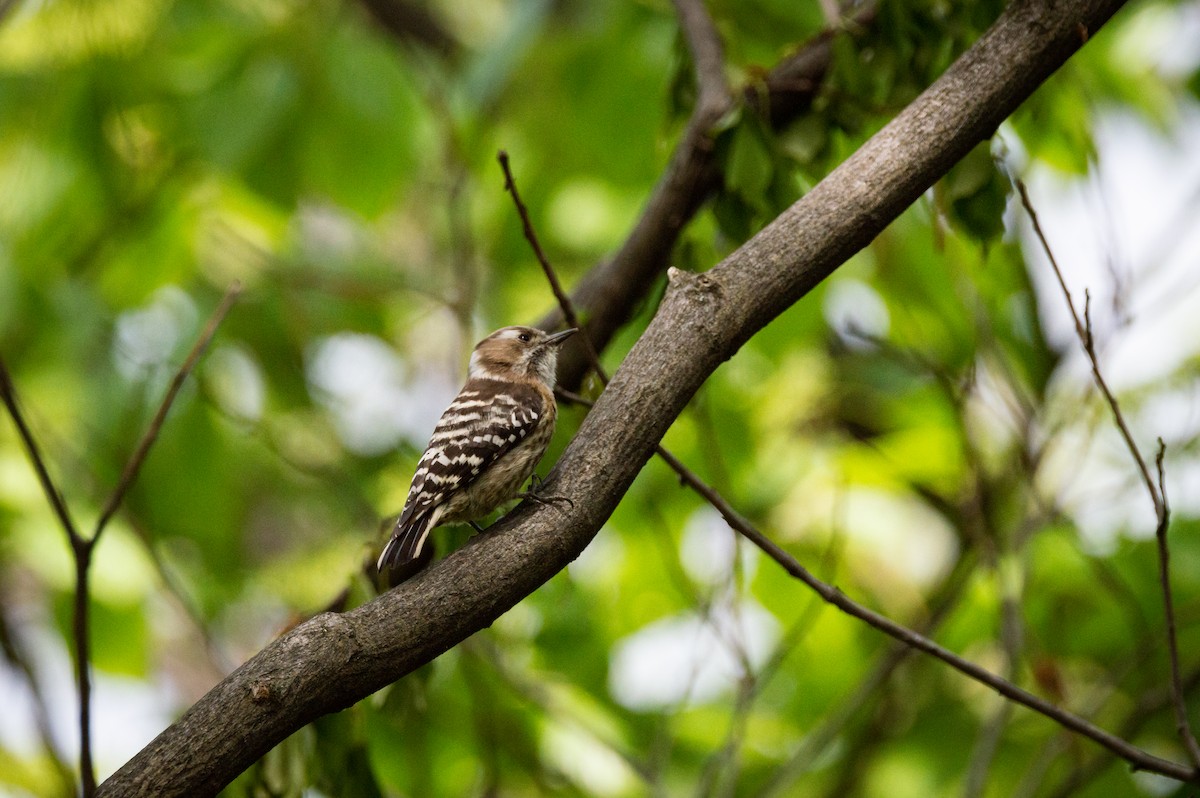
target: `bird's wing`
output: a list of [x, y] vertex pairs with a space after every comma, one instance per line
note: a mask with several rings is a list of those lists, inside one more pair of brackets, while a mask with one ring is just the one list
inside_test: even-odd
[[527, 384], [477, 379], [470, 380], [444, 413], [436, 426], [427, 449], [418, 464], [403, 511], [397, 523], [397, 531], [443, 502], [454, 492], [467, 488], [498, 459], [527, 438], [547, 415], [546, 398], [534, 387]]

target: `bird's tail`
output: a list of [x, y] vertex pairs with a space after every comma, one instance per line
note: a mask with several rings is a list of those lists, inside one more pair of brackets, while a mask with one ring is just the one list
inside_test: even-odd
[[391, 537], [383, 549], [377, 563], [377, 570], [381, 573], [401, 568], [419, 557], [426, 539], [442, 513], [443, 508], [439, 506], [427, 512], [419, 513], [409, 518], [398, 521], [393, 530]]

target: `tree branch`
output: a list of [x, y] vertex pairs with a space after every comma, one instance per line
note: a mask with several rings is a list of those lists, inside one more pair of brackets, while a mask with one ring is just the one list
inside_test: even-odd
[[96, 778], [91, 749], [90, 720], [91, 693], [88, 621], [88, 573], [90, 565], [93, 541], [86, 539], [80, 534], [60, 491], [50, 476], [46, 462], [35, 439], [24, 418], [11, 376], [4, 362], [0, 358], [0, 397], [15, 425], [44, 492], [67, 536], [75, 568], [75, 593], [73, 599], [72, 625], [74, 641], [74, 655], [79, 707], [80, 771], [81, 791], [84, 798], [91, 798], [96, 789]]
[[[621, 366], [547, 480], [547, 489], [574, 500], [572, 509], [523, 504], [491, 528], [407, 583], [348, 613], [319, 615], [271, 644], [218, 685], [101, 786], [100, 795], [211, 795], [286, 736], [321, 715], [343, 709], [417, 668], [488, 624], [576, 559], [610, 515], [668, 427], [704, 381], [754, 333], [802, 297], [872, 239], [964, 155], [988, 136], [1036, 87], [1084, 43], [1079, 30], [1096, 31], [1122, 4], [1122, 0], [1081, 0], [1053, 3], [1019, 1], [1009, 4], [993, 26], [938, 81], [815, 188], [726, 260], [702, 276], [674, 273], [659, 311]], [[1175, 778], [1191, 778], [1191, 771], [1175, 763], [1148, 761]]]

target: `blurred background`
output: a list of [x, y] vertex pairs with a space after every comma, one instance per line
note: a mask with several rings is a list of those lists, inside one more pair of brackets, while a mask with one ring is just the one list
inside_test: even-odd
[[[497, 326], [537, 321], [555, 305], [504, 188], [495, 152], [507, 150], [538, 235], [568, 288], [621, 245], [680, 138], [694, 99], [690, 62], [670, 3], [644, 0], [0, 0], [0, 346], [32, 428], [81, 528], [90, 530], [178, 367], [233, 281], [244, 289], [173, 409], [136, 483], [96, 549], [92, 575], [95, 757], [102, 779], [283, 628], [346, 595], [351, 606], [374, 596], [360, 569], [384, 539], [379, 520], [398, 511], [434, 421], [460, 385], [472, 343]], [[1023, 177], [1079, 308], [1086, 289], [1101, 363], [1148, 461], [1163, 438], [1181, 652], [1188, 686], [1200, 681], [1200, 74], [1200, 3], [1133, 1], [999, 130], [879, 237], [718, 371], [667, 435], [666, 445], [805, 564], [855, 598], [1154, 752], [1184, 762], [1165, 692], [1168, 674], [1150, 498], [1092, 381], [1058, 286], [1008, 178]], [[900, 656], [886, 637], [831, 609], [744, 543], [661, 463], [651, 461], [584, 556], [491, 627], [391, 688], [297, 733], [225, 791], [232, 796], [694, 795], [703, 796], [1183, 795], [1172, 782], [1143, 774], [926, 658]], [[937, 77], [998, 15], [1000, 1], [880, 0], [862, 24], [840, 26], [811, 109], [780, 128], [748, 109], [724, 119], [715, 142], [720, 186], [682, 232], [670, 263], [706, 270], [810, 188]], [[79, 743], [70, 628], [75, 576], [70, 549], [7, 417], [0, 425], [0, 796], [73, 795]], [[837, 22], [831, 1], [715, 0], [706, 4], [724, 40], [731, 84], [754, 94], [769, 69]], [[614, 370], [656, 307], [661, 280], [603, 356]], [[565, 406], [545, 474], [585, 412]], [[452, 528], [438, 534], [439, 555], [467, 540]]]

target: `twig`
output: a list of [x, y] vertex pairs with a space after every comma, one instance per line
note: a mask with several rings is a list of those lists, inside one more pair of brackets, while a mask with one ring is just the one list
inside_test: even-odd
[[724, 71], [723, 45], [711, 18], [705, 8], [702, 0], [673, 0], [693, 64], [695, 81], [698, 93], [697, 110], [707, 118], [718, 118], [733, 107], [732, 95]]
[[24, 418], [11, 376], [2, 357], [0, 357], [0, 398], [12, 419], [36, 473], [42, 488], [70, 541], [73, 546], [82, 539], [79, 534], [61, 493], [50, 476], [42, 454]]
[[794, 558], [742, 517], [720, 496], [669, 454], [661, 450], [659, 454], [670, 463], [684, 481], [718, 510], [729, 524], [785, 569], [790, 574], [816, 592], [827, 602], [849, 615], [863, 621], [882, 632], [938, 659], [971, 678], [986, 685], [1007, 698], [1023, 705], [1094, 741], [1139, 768], [1169, 776], [1183, 781], [1196, 782], [1200, 777], [1194, 770], [1155, 756], [1067, 711], [1052, 704], [944, 648], [935, 642], [852, 600], [835, 587], [815, 577]]
[[1163, 598], [1170, 668], [1170, 677], [1177, 730], [1193, 764], [1200, 770], [1200, 746], [1191, 728], [1181, 683], [1176, 626], [1169, 570], [1169, 549], [1167, 537], [1170, 520], [1170, 510], [1165, 491], [1164, 467], [1165, 445], [1160, 437], [1156, 460], [1158, 479], [1156, 483], [1142, 454], [1130, 431], [1118, 402], [1102, 374], [1095, 346], [1090, 317], [1090, 296], [1085, 292], [1084, 316], [1080, 319], [1060, 267], [1054, 256], [1023, 181], [1013, 175], [1012, 179], [1038, 239], [1055, 274], [1067, 304], [1077, 335], [1090, 362], [1093, 377], [1112, 413], [1114, 421], [1132, 457], [1153, 504], [1157, 520], [1155, 532], [1157, 546], [1159, 578]]
[[[828, 603], [912, 648], [926, 653], [1011, 700], [1050, 718], [1064, 727], [1094, 741], [1139, 769], [1162, 774], [1181, 781], [1196, 783], [1200, 776], [1196, 770], [1159, 758], [1104, 730], [1069, 711], [1056, 706], [946, 649], [930, 639], [852, 600], [834, 586], [815, 577], [794, 558], [742, 517], [722, 496], [705, 483], [670, 452], [658, 445], [656, 452], [679, 476], [682, 481], [709, 502], [733, 529], [749, 540], [792, 576], [805, 584]], [[559, 390], [564, 397], [590, 405], [589, 401], [572, 393]]]
[[1180, 668], [1177, 635], [1177, 627], [1170, 584], [1169, 562], [1170, 558], [1167, 536], [1170, 514], [1170, 509], [1166, 491], [1164, 469], [1165, 444], [1160, 436], [1158, 440], [1159, 447], [1156, 459], [1160, 503], [1155, 534], [1158, 554], [1159, 576], [1164, 598], [1164, 611], [1170, 660], [1172, 701], [1176, 718], [1177, 731], [1184, 743], [1194, 764], [1200, 769], [1200, 746], [1189, 722]]
[[500, 150], [497, 157], [505, 177], [505, 187], [512, 197], [523, 226], [524, 234], [541, 266], [553, 293], [562, 311], [568, 326], [579, 329], [582, 333], [579, 337], [582, 342], [589, 361], [602, 383], [607, 384], [608, 376], [599, 361], [599, 356], [578, 317], [569, 298], [564, 291], [540, 244], [528, 214], [526, 207], [520, 197], [509, 163], [509, 157], [506, 151]]
[[90, 545], [94, 545], [137, 477], [138, 472], [157, 437], [168, 413], [182, 386], [207, 348], [224, 318], [242, 290], [240, 283], [234, 282], [228, 289], [183, 363], [175, 374], [156, 413], [126, 465], [116, 486], [98, 520]]

